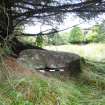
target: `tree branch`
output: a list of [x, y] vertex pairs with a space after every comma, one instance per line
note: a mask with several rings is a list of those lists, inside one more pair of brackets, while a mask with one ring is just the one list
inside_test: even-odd
[[[58, 30], [55, 29], [55, 31], [52, 29], [46, 30], [36, 34], [25, 33], [21, 33], [21, 35], [15, 35], [18, 36], [24, 36], [22, 37], [26, 36], [30, 37], [31, 36], [36, 36], [40, 35], [44, 36], [45, 35], [49, 35], [61, 32], [69, 29], [79, 25], [83, 23], [84, 21], [81, 22], [81, 23], [74, 25], [70, 27], [64, 28], [66, 29]], [[48, 31], [49, 31], [49, 32], [48, 33]]]
[[[90, 1], [86, 1], [88, 2], [84, 2], [75, 4], [67, 4], [56, 6], [47, 6], [43, 7], [43, 6], [39, 8], [30, 10], [19, 14], [15, 16], [17, 17], [16, 18], [24, 16], [28, 16], [36, 14], [42, 14], [47, 13], [45, 14], [54, 13], [56, 10], [56, 13], [60, 13], [73, 12], [103, 12], [101, 13], [105, 12], [105, 7], [104, 9], [102, 8], [94, 8], [94, 9], [90, 7], [94, 5], [94, 2]], [[101, 4], [97, 4], [97, 7], [103, 6], [105, 3], [104, 2]]]

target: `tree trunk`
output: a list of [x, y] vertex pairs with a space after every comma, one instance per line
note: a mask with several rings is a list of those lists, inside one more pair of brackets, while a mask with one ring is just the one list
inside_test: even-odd
[[[38, 49], [42, 49], [38, 47], [37, 47], [27, 44], [25, 44], [16, 39], [15, 35], [12, 39], [10, 38], [11, 36], [12, 34], [13, 36], [14, 28], [15, 28], [14, 25], [14, 21], [12, 11], [12, 7], [14, 4], [15, 3], [11, 2], [11, 0], [1, 0], [0, 3], [0, 7], [2, 7], [2, 10], [0, 10], [0, 20], [3, 20], [1, 21], [0, 22], [0, 42], [3, 47], [6, 42], [6, 46], [7, 45], [12, 48], [13, 51], [17, 56], [22, 50], [27, 49], [35, 49], [33, 48]], [[8, 40], [10, 39], [11, 39], [12, 40]]]
[[11, 45], [12, 50], [16, 56], [14, 57], [18, 57], [18, 56], [22, 50], [31, 49], [35, 49], [46, 50], [37, 46], [35, 46], [28, 44], [20, 42], [17, 38], [14, 38], [11, 43], [12, 43], [12, 47]]
[[13, 32], [13, 22], [12, 15], [11, 4], [11, 0], [2, 0], [0, 5], [1, 5], [2, 8], [0, 14], [0, 20], [2, 20], [0, 23], [0, 38], [2, 42], [6, 37], [8, 41], [8, 39]]

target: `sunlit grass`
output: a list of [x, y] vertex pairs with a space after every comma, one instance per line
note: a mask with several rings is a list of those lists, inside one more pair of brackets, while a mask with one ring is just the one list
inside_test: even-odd
[[78, 54], [83, 57], [87, 59], [98, 61], [100, 61], [105, 60], [105, 44], [97, 43], [99, 44], [95, 43], [93, 43], [84, 45], [83, 44], [79, 45], [75, 45], [71, 44], [67, 45], [55, 46], [45, 46], [45, 48], [49, 50], [60, 51], [69, 52], [73, 53]]

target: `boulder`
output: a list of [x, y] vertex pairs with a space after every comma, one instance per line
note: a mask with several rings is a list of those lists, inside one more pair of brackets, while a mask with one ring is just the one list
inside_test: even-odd
[[41, 70], [56, 69], [54, 70], [64, 69], [64, 72], [71, 74], [76, 74], [80, 73], [81, 70], [80, 65], [80, 56], [77, 55], [72, 53], [60, 52], [46, 50], [34, 49], [27, 49], [29, 50], [25, 50], [20, 53], [18, 59], [17, 57], [17, 62], [25, 66], [26, 67], [36, 70]]

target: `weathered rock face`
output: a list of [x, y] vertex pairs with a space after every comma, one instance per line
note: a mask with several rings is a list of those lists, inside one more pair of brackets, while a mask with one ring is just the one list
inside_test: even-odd
[[62, 52], [58, 52], [45, 50], [33, 49], [27, 49], [29, 50], [25, 50], [21, 52], [18, 59], [17, 58], [17, 62], [29, 68], [37, 70], [39, 69], [50, 68], [59, 68], [57, 69], [63, 68], [64, 70], [64, 72], [73, 74], [77, 74], [81, 71], [80, 66], [80, 57], [78, 55], [70, 53]]

